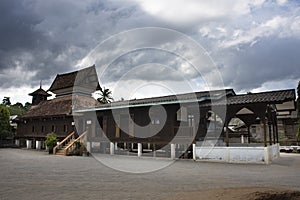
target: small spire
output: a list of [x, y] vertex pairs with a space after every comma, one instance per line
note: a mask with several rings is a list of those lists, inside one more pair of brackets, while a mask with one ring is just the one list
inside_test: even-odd
[[40, 82], [40, 89], [42, 89], [42, 79]]

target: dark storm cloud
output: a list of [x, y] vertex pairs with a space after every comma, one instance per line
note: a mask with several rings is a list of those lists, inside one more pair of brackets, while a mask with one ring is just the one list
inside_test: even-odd
[[[118, 7], [118, 4], [105, 1], [90, 1], [86, 2], [76, 1], [44, 1], [26, 0], [22, 1], [16, 0], [5, 0], [0, 2], [0, 73], [6, 75], [0, 79], [0, 87], [2, 88], [38, 85], [39, 81], [43, 79], [45, 84], [50, 84], [54, 76], [58, 73], [63, 73], [73, 71], [76, 64], [81, 59], [98, 43], [110, 35], [114, 30], [116, 23], [129, 17], [136, 7], [129, 5]], [[13, 69], [24, 73], [13, 74]]]
[[1, 29], [0, 33], [1, 45], [1, 51], [9, 51], [12, 49], [16, 49], [20, 48], [29, 49], [34, 48], [38, 45], [39, 41], [43, 40], [45, 39], [42, 33], [34, 29], [35, 25], [39, 24], [43, 19], [42, 17], [37, 15], [32, 8], [30, 4], [25, 4], [27, 3], [23, 1], [13, 0], [4, 0], [0, 2], [1, 6], [0, 7], [0, 25]]
[[238, 90], [249, 91], [254, 88], [258, 88], [268, 81], [273, 81], [292, 80], [300, 78], [300, 72], [299, 68], [300, 60], [299, 53], [300, 39], [284, 38], [278, 38], [270, 37], [259, 42], [248, 48], [243, 49], [243, 46], [239, 51], [235, 50], [231, 50], [231, 56], [227, 55], [224, 57], [231, 57], [231, 59], [227, 60], [227, 66], [221, 69], [224, 79], [225, 85], [231, 86]]
[[[85, 56], [104, 40], [115, 34], [135, 28], [152, 27], [170, 28], [179, 31], [195, 40], [207, 50], [215, 62], [223, 77], [225, 87], [231, 87], [238, 90], [249, 90], [259, 87], [269, 81], [299, 79], [299, 59], [298, 52], [300, 28], [299, 3], [294, 1], [279, 6], [275, 1], [233, 1], [227, 2], [214, 0], [210, 2], [192, 0], [188, 10], [184, 8], [188, 3], [181, 1], [129, 1], [91, 0], [87, 1], [59, 0], [46, 1], [42, 0], [1, 0], [0, 8], [0, 90], [11, 87], [30, 86], [37, 87], [41, 79], [47, 85], [51, 84], [56, 74], [69, 72], [85, 66], [79, 65]], [[145, 67], [135, 71], [129, 78], [147, 81], [157, 81], [161, 80], [176, 81], [181, 76], [191, 79], [197, 79], [199, 75], [176, 56], [165, 52], [151, 51], [138, 54], [131, 53], [126, 56], [120, 57], [108, 68], [103, 81], [112, 82], [117, 81], [126, 73], [132, 70], [137, 66]], [[129, 44], [133, 43], [148, 46], [147, 41], [153, 45], [166, 45], [173, 46], [175, 52], [182, 52], [183, 57], [189, 59], [201, 57], [175, 42], [179, 39], [168, 35], [145, 33], [125, 41]], [[114, 53], [110, 46], [103, 46], [102, 55]], [[211, 70], [204, 62], [201, 73], [206, 74]], [[121, 51], [117, 47], [124, 41], [120, 40], [115, 41], [114, 50]], [[153, 68], [147, 63], [156, 63]], [[174, 70], [170, 74], [170, 67]], [[201, 65], [201, 59], [197, 64]]]

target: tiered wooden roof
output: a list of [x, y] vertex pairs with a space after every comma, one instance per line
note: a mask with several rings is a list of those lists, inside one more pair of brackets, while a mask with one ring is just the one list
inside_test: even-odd
[[68, 88], [72, 88], [78, 86], [85, 88], [91, 89], [97, 91], [95, 90], [100, 90], [100, 87], [96, 71], [95, 66], [90, 66], [92, 67], [85, 68], [78, 71], [76, 71], [69, 73], [62, 74], [58, 74], [50, 87], [48, 91], [50, 91], [54, 93], [59, 90]]
[[62, 97], [42, 102], [37, 105], [33, 106], [23, 115], [22, 114], [22, 118], [43, 117], [55, 116], [68, 115], [72, 115], [72, 109], [79, 109], [95, 107], [101, 105], [98, 101], [93, 98], [84, 96], [65, 96], [67, 97]]
[[45, 97], [52, 96], [46, 92], [46, 91], [41, 88], [40, 88], [35, 91], [29, 94], [30, 96], [34, 96], [38, 95], [43, 96], [47, 96]]

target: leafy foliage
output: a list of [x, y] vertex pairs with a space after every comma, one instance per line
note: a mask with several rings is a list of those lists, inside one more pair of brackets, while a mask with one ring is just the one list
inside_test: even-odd
[[6, 106], [10, 106], [11, 105], [10, 98], [11, 97], [4, 97], [3, 102], [2, 100], [2, 104]]
[[52, 153], [53, 152], [53, 148], [57, 145], [57, 138], [55, 134], [53, 133], [48, 133], [46, 137], [45, 144], [48, 148], [49, 149], [49, 153]]
[[103, 86], [103, 90], [101, 87], [100, 92], [100, 98], [96, 99], [101, 103], [104, 104], [111, 103], [113, 100], [112, 96], [112, 92], [108, 89], [104, 87]]
[[28, 103], [26, 107], [26, 103], [24, 107], [21, 103], [18, 102], [18, 103], [12, 105], [8, 108], [10, 113], [10, 115], [18, 115], [18, 116], [22, 115], [30, 108], [30, 104]]
[[10, 97], [4, 97], [4, 99], [2, 101], [2, 105], [6, 106], [8, 109], [11, 117], [13, 115], [18, 115], [18, 116], [22, 115], [30, 108], [31, 104], [29, 102], [25, 103], [24, 107], [23, 104], [19, 102], [16, 103], [12, 105], [10, 101]]
[[9, 118], [10, 116], [9, 111], [7, 107], [3, 105], [0, 105], [0, 132], [1, 138], [6, 137], [10, 135], [10, 125]]

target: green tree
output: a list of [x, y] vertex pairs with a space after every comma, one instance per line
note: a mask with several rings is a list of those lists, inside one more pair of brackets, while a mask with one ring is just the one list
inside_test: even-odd
[[9, 111], [7, 107], [3, 105], [0, 105], [0, 134], [1, 138], [4, 138], [10, 135], [10, 122], [9, 120], [10, 116]]
[[99, 102], [104, 104], [111, 103], [113, 100], [112, 96], [112, 92], [108, 89], [107, 90], [104, 86], [103, 89], [101, 87], [100, 92], [100, 98], [97, 99]]
[[297, 93], [297, 97], [298, 95], [297, 102], [297, 110], [298, 124], [298, 130], [296, 135], [299, 139], [300, 137], [300, 81], [298, 82]]
[[2, 101], [2, 104], [6, 106], [10, 106], [11, 105], [10, 98], [11, 97], [4, 97]]
[[24, 107], [23, 104], [18, 102], [17, 103], [12, 105], [9, 107], [8, 108], [11, 116], [14, 115], [19, 115], [19, 116], [24, 114], [30, 107], [28, 104], [26, 107], [27, 102]]

